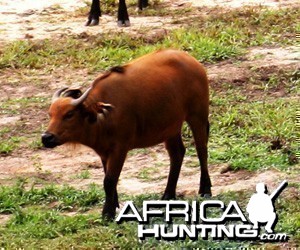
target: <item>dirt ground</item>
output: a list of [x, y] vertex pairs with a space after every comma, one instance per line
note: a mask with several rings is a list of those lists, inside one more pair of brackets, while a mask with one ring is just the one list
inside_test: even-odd
[[[84, 32], [90, 34], [99, 35], [103, 32], [111, 31], [118, 32], [137, 32], [142, 28], [151, 28], [149, 32], [175, 28], [171, 18], [152, 17], [131, 17], [131, 28], [117, 28], [115, 16], [103, 15], [100, 26], [88, 27], [83, 26], [86, 18], [73, 16], [73, 11], [85, 5], [83, 0], [56, 0], [40, 1], [24, 0], [8, 1], [0, 0], [0, 45], [18, 39], [42, 39], [52, 37], [58, 37], [63, 34], [80, 34]], [[81, 147], [76, 150], [63, 146], [52, 150], [26, 150], [22, 154], [14, 153], [8, 156], [0, 156], [0, 184], [9, 184], [12, 178], [19, 176], [24, 177], [36, 177], [59, 184], [67, 183], [78, 188], [83, 188], [93, 182], [102, 184], [103, 172], [98, 156], [88, 148]], [[123, 169], [118, 188], [120, 192], [130, 194], [138, 194], [156, 192], [163, 192], [167, 180], [169, 159], [162, 144], [149, 149], [146, 153], [129, 155]], [[241, 79], [250, 74], [251, 67], [292, 67], [296, 68], [299, 63], [300, 54], [296, 47], [274, 48], [259, 47], [250, 49], [245, 60], [238, 64], [227, 61], [212, 65], [207, 67], [209, 78], [212, 80]], [[286, 177], [283, 173], [276, 170], [271, 170], [255, 172], [241, 171], [225, 171], [228, 165], [209, 165], [213, 186], [213, 195], [224, 191], [233, 190], [253, 189], [255, 184], [260, 181], [265, 182], [271, 190]], [[254, 0], [237, 1], [223, 0], [208, 1], [192, 0], [167, 0], [170, 7], [179, 8], [192, 5], [201, 8], [220, 6], [224, 8], [234, 8], [246, 5], [261, 5], [274, 8], [296, 4], [298, 1], [286, 0], [270, 0], [266, 1]], [[10, 97], [35, 96], [50, 96], [51, 93], [42, 92], [38, 89], [34, 89], [30, 86], [20, 86], [16, 89], [11, 86], [12, 82], [19, 81], [17, 73], [10, 75], [9, 69], [4, 75], [0, 75], [0, 84], [3, 93], [0, 97], [1, 101]], [[186, 156], [178, 185], [178, 192], [187, 195], [196, 195], [199, 183], [199, 169], [189, 167], [190, 163], [196, 160]], [[142, 169], [159, 165], [160, 171], [149, 180], [137, 178]], [[0, 125], [13, 125], [23, 119], [22, 115], [12, 116], [0, 115]], [[57, 72], [58, 79], [49, 83], [54, 91], [61, 83], [59, 77], [72, 72]], [[79, 82], [83, 82], [85, 77], [91, 77], [83, 70], [75, 75], [80, 77]], [[38, 113], [37, 116], [44, 116], [44, 118], [36, 122], [47, 124], [47, 118], [45, 113]], [[91, 174], [88, 178], [75, 178], [86, 170]], [[40, 77], [46, 78], [41, 70]], [[29, 80], [31, 76], [22, 76]], [[282, 95], [279, 90], [276, 96]]]

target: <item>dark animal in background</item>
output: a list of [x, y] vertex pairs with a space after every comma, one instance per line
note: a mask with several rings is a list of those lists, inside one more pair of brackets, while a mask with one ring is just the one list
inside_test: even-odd
[[123, 66], [115, 67], [95, 79], [91, 87], [82, 94], [80, 90], [64, 88], [57, 91], [53, 96], [49, 111], [50, 121], [47, 131], [42, 135], [42, 141], [45, 147], [52, 148], [67, 143], [80, 143], [93, 149], [101, 158], [105, 170], [104, 186], [106, 198], [103, 210], [103, 215], [108, 218], [114, 218], [118, 205], [117, 183], [127, 154], [131, 149], [148, 147], [164, 142], [170, 158], [170, 170], [166, 188], [162, 199], [173, 199], [176, 195], [176, 187], [185, 151], [181, 135], [181, 130], [184, 120], [188, 123], [193, 134], [196, 148], [201, 167], [201, 173], [199, 195], [211, 195], [211, 184], [207, 164], [207, 146], [209, 130], [208, 116], [209, 112], [209, 89], [207, 77], [204, 67], [195, 59], [184, 52], [175, 50], [160, 50], [135, 60]]
[[[88, 20], [86, 23], [86, 26], [91, 26], [98, 25], [99, 23], [99, 18], [101, 15], [100, 0], [92, 0], [92, 3], [89, 15]], [[124, 0], [119, 0], [118, 11], [118, 26], [123, 27], [131, 26], [130, 25], [129, 16], [127, 10], [126, 1]], [[148, 0], [138, 0], [138, 6], [139, 10], [142, 10], [148, 6]]]

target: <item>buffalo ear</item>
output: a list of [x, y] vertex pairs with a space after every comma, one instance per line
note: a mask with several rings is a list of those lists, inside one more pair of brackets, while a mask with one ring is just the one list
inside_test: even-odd
[[90, 123], [93, 123], [97, 121], [97, 117], [98, 117], [103, 121], [109, 114], [109, 113], [114, 107], [113, 105], [104, 103], [102, 102], [98, 102], [93, 104], [87, 109], [85, 109], [86, 114]]
[[113, 105], [101, 102], [97, 102], [99, 103], [95, 103], [94, 106], [95, 111], [99, 114], [103, 114], [105, 118], [114, 107]]
[[70, 97], [74, 99], [78, 99], [82, 94], [82, 91], [79, 89], [70, 89], [66, 90], [63, 94], [63, 97]]

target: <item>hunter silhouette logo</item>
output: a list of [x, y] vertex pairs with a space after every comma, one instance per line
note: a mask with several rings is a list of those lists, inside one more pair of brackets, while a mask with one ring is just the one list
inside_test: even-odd
[[267, 233], [273, 233], [273, 230], [278, 220], [278, 219], [274, 205], [276, 199], [283, 190], [288, 184], [287, 181], [283, 181], [277, 189], [269, 196], [267, 193], [267, 186], [263, 183], [257, 183], [256, 188], [257, 193], [252, 196], [247, 206], [247, 211], [249, 215], [249, 219], [253, 224], [254, 229], [259, 229], [259, 223], [266, 223], [265, 229]]

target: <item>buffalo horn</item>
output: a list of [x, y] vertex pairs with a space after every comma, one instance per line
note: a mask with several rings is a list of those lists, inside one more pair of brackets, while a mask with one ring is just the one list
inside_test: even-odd
[[76, 106], [77, 106], [82, 103], [84, 102], [88, 95], [91, 89], [91, 87], [89, 88], [78, 98], [71, 101], [71, 105]]
[[62, 88], [58, 90], [53, 94], [52, 99], [52, 103], [58, 99], [62, 93], [63, 92], [69, 88], [65, 87], [63, 88]]

